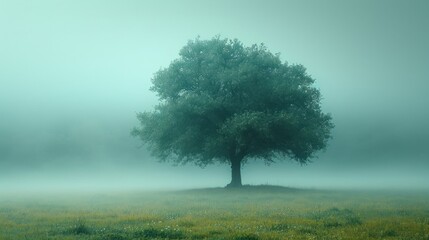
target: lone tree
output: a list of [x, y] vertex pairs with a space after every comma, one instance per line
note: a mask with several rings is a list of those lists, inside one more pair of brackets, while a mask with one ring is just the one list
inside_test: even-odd
[[232, 170], [232, 180], [226, 187], [241, 187], [241, 165], [252, 159], [263, 160], [267, 164], [286, 157], [304, 164], [310, 161], [316, 151], [325, 149], [333, 126], [330, 115], [322, 113], [320, 103], [321, 96], [319, 90], [312, 86], [314, 79], [306, 73], [306, 69], [301, 65], [291, 65], [281, 62], [278, 54], [271, 54], [263, 44], [246, 47], [238, 40], [221, 39], [216, 37], [210, 40], [193, 40], [181, 49], [179, 58], [175, 60], [166, 68], [159, 70], [153, 77], [151, 90], [158, 94], [160, 102], [152, 112], [139, 113], [137, 117], [141, 123], [140, 127], [134, 128], [132, 134], [139, 137], [146, 144], [153, 155], [164, 161], [171, 160], [177, 163], [192, 163], [203, 166], [217, 162], [229, 164]]

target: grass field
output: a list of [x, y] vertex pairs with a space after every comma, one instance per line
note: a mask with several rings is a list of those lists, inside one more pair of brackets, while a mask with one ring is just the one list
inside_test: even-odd
[[68, 194], [10, 195], [0, 195], [0, 239], [160, 239], [234, 239], [238, 240], [277, 239], [429, 239], [429, 193], [419, 192], [398, 192], [328, 191], [304, 190], [275, 187], [261, 186], [259, 187], [247, 187], [240, 190], [212, 189], [160, 192], [140, 192]]

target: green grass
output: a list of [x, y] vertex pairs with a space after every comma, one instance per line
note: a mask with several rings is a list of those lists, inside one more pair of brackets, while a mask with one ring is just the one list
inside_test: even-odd
[[112, 240], [133, 239], [223, 239], [246, 240], [271, 239], [429, 239], [429, 193], [327, 191], [303, 190], [269, 186], [260, 186], [241, 189], [207, 189], [183, 191], [157, 192], [98, 193], [88, 194], [39, 194], [43, 196], [17, 195], [0, 195], [0, 239], [108, 239]]

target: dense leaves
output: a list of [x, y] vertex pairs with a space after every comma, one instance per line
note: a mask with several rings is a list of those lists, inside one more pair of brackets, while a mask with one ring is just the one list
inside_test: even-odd
[[158, 94], [161, 103], [153, 111], [137, 114], [142, 126], [133, 129], [133, 134], [141, 138], [149, 147], [153, 154], [163, 160], [172, 159], [180, 163], [192, 162], [202, 166], [218, 161], [228, 163], [234, 160], [244, 162], [250, 158], [262, 159], [268, 163], [278, 159], [291, 158], [302, 163], [308, 162], [315, 152], [325, 148], [333, 126], [330, 115], [321, 112], [320, 101], [320, 92], [312, 86], [314, 79], [309, 76], [303, 66], [282, 63], [278, 55], [270, 53], [264, 45], [254, 45], [247, 47], [237, 40], [221, 39], [217, 37], [210, 40], [197, 39], [189, 42], [180, 52], [180, 57], [172, 62], [168, 68], [162, 69], [154, 75], [152, 90]]

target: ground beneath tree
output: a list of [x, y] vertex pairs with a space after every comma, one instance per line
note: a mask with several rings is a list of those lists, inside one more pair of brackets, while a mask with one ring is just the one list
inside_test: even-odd
[[78, 193], [60, 194], [55, 193], [33, 196], [23, 194], [17, 195], [2, 195], [0, 202], [0, 239], [152, 239], [338, 239], [429, 239], [429, 193], [425, 192], [335, 191], [309, 190], [265, 185], [262, 186], [245, 186], [239, 189], [214, 188], [156, 192], [113, 192], [77, 194]]

